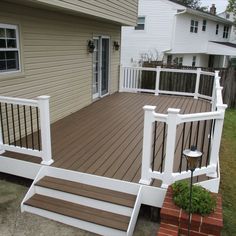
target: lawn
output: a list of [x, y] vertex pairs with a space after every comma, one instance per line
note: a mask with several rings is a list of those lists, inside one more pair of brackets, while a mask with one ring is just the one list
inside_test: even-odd
[[236, 235], [236, 109], [229, 109], [226, 113], [224, 127], [222, 142], [221, 147], [221, 152], [220, 156], [221, 156], [220, 162], [221, 166], [221, 184], [220, 191], [223, 196], [223, 207], [224, 223], [224, 227], [222, 235], [226, 236]]

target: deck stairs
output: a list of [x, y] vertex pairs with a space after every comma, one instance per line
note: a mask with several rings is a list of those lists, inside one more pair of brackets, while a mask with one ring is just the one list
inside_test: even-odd
[[82, 173], [65, 170], [52, 167], [42, 167], [33, 183], [21, 204], [21, 210], [27, 212], [42, 216], [63, 223], [101, 235], [113, 236], [124, 235], [132, 235], [134, 230], [141, 204], [141, 187], [135, 184], [128, 186], [125, 182], [123, 183], [105, 178]]

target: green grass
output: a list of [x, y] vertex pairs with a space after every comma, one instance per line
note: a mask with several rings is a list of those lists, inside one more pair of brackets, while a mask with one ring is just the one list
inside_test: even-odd
[[224, 223], [224, 227], [222, 235], [226, 236], [236, 235], [236, 110], [231, 109], [227, 110], [225, 118], [223, 135], [222, 140], [220, 157], [221, 175], [221, 182], [220, 191], [223, 197], [223, 209]]

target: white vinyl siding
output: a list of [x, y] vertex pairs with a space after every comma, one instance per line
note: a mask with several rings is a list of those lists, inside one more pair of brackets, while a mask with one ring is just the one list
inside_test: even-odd
[[0, 74], [20, 71], [20, 58], [19, 41], [19, 37], [18, 28], [16, 25], [2, 24], [0, 22]]
[[[120, 42], [120, 26], [95, 19], [90, 19], [68, 15], [51, 11], [37, 9], [4, 2], [1, 6], [0, 22], [7, 22], [10, 24], [19, 24], [20, 44], [22, 63], [22, 74], [16, 77], [11, 77], [11, 75], [0, 75], [0, 95], [28, 98], [34, 98], [41, 95], [47, 95], [51, 96], [50, 103], [51, 121], [55, 121], [68, 115], [88, 105], [92, 102], [92, 79], [93, 75], [92, 68], [92, 54], [87, 53], [87, 42], [96, 36], [107, 35], [111, 37], [112, 42], [116, 41]], [[109, 91], [111, 93], [118, 91], [118, 81], [120, 56], [118, 51], [111, 50], [110, 78]]]

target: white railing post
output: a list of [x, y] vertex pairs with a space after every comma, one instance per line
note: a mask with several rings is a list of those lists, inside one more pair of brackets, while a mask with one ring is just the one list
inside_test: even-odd
[[155, 90], [155, 95], [159, 95], [159, 88], [160, 80], [161, 68], [162, 67], [158, 66], [156, 68], [156, 75]]
[[124, 69], [122, 64], [120, 64], [120, 76], [119, 80], [120, 78], [119, 85], [119, 92], [123, 92], [124, 84]]
[[195, 89], [194, 96], [195, 99], [198, 99], [199, 93], [199, 87], [201, 75], [201, 70], [202, 72], [201, 68], [197, 68], [196, 79]]
[[166, 151], [165, 163], [164, 167], [163, 176], [162, 188], [166, 188], [173, 183], [173, 170], [174, 162], [175, 150], [176, 138], [177, 126], [179, 122], [179, 117], [178, 117], [180, 110], [181, 109], [176, 109], [170, 108], [168, 109], [167, 126], [167, 132]]
[[223, 128], [225, 111], [227, 107], [227, 105], [221, 104], [222, 105], [217, 105], [217, 111], [221, 111], [222, 112], [222, 116], [221, 119], [216, 119], [215, 122], [214, 129], [212, 132], [212, 133], [214, 132], [214, 134], [212, 138], [212, 142], [210, 158], [210, 165], [215, 166], [215, 171], [214, 173], [210, 173], [206, 176], [213, 177], [217, 177], [217, 166], [219, 159], [219, 153], [221, 141], [222, 134]]
[[52, 164], [53, 162], [51, 150], [51, 138], [50, 123], [50, 119], [49, 100], [50, 96], [39, 96], [38, 99], [39, 108], [40, 118], [41, 135], [42, 151], [42, 160], [41, 164], [48, 165]]
[[150, 185], [152, 180], [150, 177], [149, 170], [151, 169], [152, 155], [153, 134], [153, 128], [154, 116], [153, 114], [156, 108], [155, 106], [149, 106], [147, 105], [143, 107], [145, 113], [144, 114], [144, 121], [143, 140], [142, 158], [141, 177], [139, 183], [147, 185]]
[[[3, 145], [3, 141], [2, 132], [2, 128], [0, 124], [0, 154], [3, 154], [5, 151]], [[1, 115], [2, 115], [2, 114], [1, 113]]]

